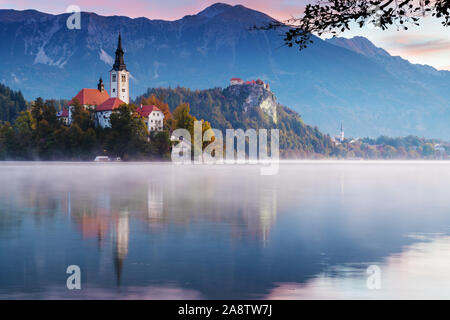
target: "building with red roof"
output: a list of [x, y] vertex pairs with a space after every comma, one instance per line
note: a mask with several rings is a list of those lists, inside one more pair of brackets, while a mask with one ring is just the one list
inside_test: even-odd
[[153, 111], [161, 111], [160, 109], [153, 105], [142, 105], [136, 110], [137, 112], [137, 113], [143, 117], [147, 118]]
[[72, 122], [72, 110], [75, 105], [75, 101], [85, 108], [89, 108], [93, 109], [100, 105], [104, 102], [110, 98], [108, 92], [104, 88], [103, 80], [100, 77], [97, 89], [84, 88], [78, 92], [78, 94], [69, 101], [67, 109], [68, 114], [67, 116], [67, 120], [64, 119], [64, 115], [59, 113], [57, 115], [62, 121], [68, 125]]
[[96, 120], [98, 125], [103, 128], [110, 127], [110, 117], [112, 113], [122, 105], [127, 103], [116, 97], [115, 98], [111, 97], [98, 106], [97, 106], [95, 110]]
[[157, 131], [161, 131], [163, 130], [163, 126], [164, 114], [159, 108], [153, 105], [141, 105], [141, 106], [137, 108], [136, 112], [142, 117], [143, 117], [146, 124], [148, 128], [149, 132]]
[[88, 107], [98, 106], [110, 98], [108, 92], [103, 89], [102, 91], [97, 89], [82, 88], [84, 89], [80, 90], [78, 94], [74, 97], [72, 99], [68, 104], [69, 106], [73, 106], [75, 104], [73, 100], [77, 99], [81, 106]]
[[257, 85], [261, 86], [266, 90], [270, 91], [270, 87], [268, 83], [266, 83], [260, 79], [255, 80], [245, 81], [240, 78], [232, 78], [230, 81], [230, 86], [241, 85]]
[[120, 99], [116, 97], [116, 98], [111, 97], [98, 106], [96, 108], [96, 112], [108, 111], [112, 111], [120, 107], [121, 105], [126, 104], [125, 102]]

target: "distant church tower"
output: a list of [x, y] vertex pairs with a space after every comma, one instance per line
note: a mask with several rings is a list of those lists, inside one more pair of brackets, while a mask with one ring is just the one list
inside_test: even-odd
[[128, 104], [129, 102], [129, 73], [124, 62], [124, 52], [122, 47], [121, 35], [119, 31], [118, 42], [118, 46], [115, 55], [115, 62], [111, 71], [110, 72], [110, 96], [114, 98], [119, 98], [124, 102]]

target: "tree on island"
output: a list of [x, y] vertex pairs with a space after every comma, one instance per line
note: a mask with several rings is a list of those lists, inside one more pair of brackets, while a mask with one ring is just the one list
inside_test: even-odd
[[[180, 128], [188, 130], [190, 134], [191, 138], [191, 143], [193, 144], [195, 143], [194, 138], [194, 125], [195, 121], [199, 121], [196, 117], [190, 114], [190, 107], [189, 103], [182, 103], [174, 110], [173, 115], [173, 129], [180, 129]], [[200, 120], [202, 123], [202, 137], [207, 130], [211, 129], [211, 125], [208, 121]], [[202, 148], [205, 148], [210, 142], [204, 140]]]
[[313, 42], [310, 35], [315, 34], [319, 36], [329, 34], [335, 36], [340, 32], [348, 31], [355, 24], [361, 28], [368, 25], [372, 25], [384, 30], [389, 29], [393, 27], [399, 30], [407, 30], [409, 25], [419, 25], [422, 20], [426, 17], [431, 17], [440, 21], [444, 27], [450, 26], [450, 0], [373, 0], [369, 1], [357, 0], [334, 0], [330, 1], [318, 0], [313, 4], [306, 5], [303, 16], [299, 18], [292, 18], [282, 22], [274, 20], [266, 25], [260, 26], [255, 26], [250, 29], [257, 30], [261, 30], [282, 29], [285, 33], [284, 42], [289, 47], [298, 46], [301, 51]]
[[0, 126], [0, 159], [21, 160], [93, 160], [97, 155], [102, 154], [136, 160], [147, 159], [168, 159], [171, 144], [168, 131], [149, 133], [143, 118], [135, 112], [137, 106], [131, 105], [124, 105], [111, 115], [111, 128], [101, 128], [96, 126], [94, 111], [89, 108], [85, 108], [75, 99], [71, 110], [72, 122], [68, 127], [56, 117], [55, 101], [38, 98], [31, 104], [31, 108], [20, 113], [13, 124], [6, 122]]
[[143, 118], [136, 113], [136, 106], [123, 104], [119, 107], [118, 112], [113, 112], [110, 117], [111, 128], [106, 142], [107, 150], [114, 155], [125, 159], [130, 155], [136, 155], [138, 158], [144, 155], [149, 151], [148, 144], [148, 130]]

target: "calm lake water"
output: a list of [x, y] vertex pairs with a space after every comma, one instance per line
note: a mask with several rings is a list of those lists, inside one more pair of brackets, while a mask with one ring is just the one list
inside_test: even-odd
[[[116, 299], [309, 299], [450, 298], [450, 162], [417, 163], [313, 162], [281, 165], [277, 176], [261, 176], [259, 166], [176, 166], [169, 164], [97, 163], [11, 163], [0, 163], [0, 299], [32, 298], [41, 299], [63, 298]], [[81, 290], [67, 290], [68, 265], [78, 265], [81, 269]], [[367, 267], [376, 264], [380, 269], [381, 289], [369, 290], [367, 286]]]

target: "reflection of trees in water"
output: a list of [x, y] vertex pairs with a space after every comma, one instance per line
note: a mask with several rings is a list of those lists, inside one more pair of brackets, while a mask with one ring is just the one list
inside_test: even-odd
[[0, 193], [0, 236], [6, 236], [12, 232], [14, 228], [20, 226], [26, 217], [31, 217], [36, 224], [40, 224], [41, 220], [55, 217], [63, 211], [62, 206], [64, 206], [63, 195], [66, 193], [62, 190], [54, 190], [46, 181], [30, 174], [25, 170], [21, 175], [13, 179], [4, 178]]
[[20, 216], [21, 215], [10, 208], [4, 205], [4, 199], [0, 199], [0, 238], [7, 238], [12, 236], [14, 231], [21, 225], [23, 220]]
[[144, 179], [133, 176], [113, 176], [87, 182], [73, 181], [62, 181], [56, 185], [49, 184], [47, 179], [37, 176], [27, 182], [23, 181], [18, 184], [24, 190], [13, 192], [21, 195], [18, 206], [23, 207], [25, 203], [37, 215], [44, 213], [55, 215], [59, 213], [66, 214], [78, 228], [85, 239], [96, 237], [101, 247], [112, 224], [111, 217], [122, 211], [128, 211], [132, 218], [142, 220], [152, 231], [161, 231], [167, 228], [169, 224], [187, 225], [199, 219], [229, 225], [232, 238], [253, 237], [265, 242], [276, 217], [277, 205], [276, 187], [250, 179], [244, 179], [237, 185], [228, 177], [229, 171], [222, 172], [218, 170], [215, 175], [206, 170], [197, 172], [196, 174], [184, 172], [185, 168], [168, 171], [166, 179], [157, 178], [151, 175]]
[[[118, 285], [124, 282], [123, 278], [127, 268], [126, 262], [130, 246], [134, 244], [130, 232], [167, 233], [171, 225], [181, 226], [181, 232], [189, 232], [188, 226], [199, 222], [216, 223], [225, 227], [233, 241], [254, 240], [266, 244], [271, 229], [276, 220], [277, 208], [277, 186], [251, 181], [245, 179], [237, 186], [227, 177], [220, 174], [216, 176], [207, 174], [194, 176], [189, 175], [182, 181], [170, 178], [162, 180], [150, 176], [143, 179], [131, 176], [122, 178], [113, 177], [85, 182], [63, 180], [53, 185], [48, 183], [48, 179], [34, 179], [28, 185], [19, 184], [17, 188], [25, 190], [20, 197], [9, 198], [11, 208], [29, 208], [26, 214], [45, 216], [49, 215], [68, 220], [86, 240], [97, 239], [100, 260], [102, 256], [101, 252], [105, 252], [113, 267]], [[14, 195], [20, 195], [19, 191], [14, 190]]]
[[[276, 220], [277, 212], [277, 189], [276, 184], [264, 184], [247, 181], [230, 191], [230, 185], [218, 183], [217, 178], [212, 177], [199, 177], [185, 184], [175, 181], [175, 186], [165, 181], [154, 181], [150, 177], [146, 183], [142, 182], [126, 185], [118, 181], [114, 184], [93, 187], [88, 189], [71, 191], [70, 200], [71, 221], [75, 223], [85, 239], [97, 237], [99, 244], [103, 244], [105, 239], [110, 235], [113, 253], [113, 258], [118, 285], [122, 277], [128, 252], [129, 236], [133, 229], [145, 226], [152, 232], [165, 232], [171, 224], [182, 226], [187, 226], [200, 220], [223, 224], [229, 228], [231, 240], [254, 239], [266, 245], [270, 231]], [[132, 229], [130, 225], [132, 220], [145, 222], [145, 224], [136, 224]]]
[[217, 176], [208, 171], [204, 173], [200, 172], [196, 175], [180, 180], [182, 176], [178, 178], [175, 173], [171, 180], [170, 187], [166, 188], [164, 195], [165, 207], [168, 207], [168, 218], [171, 223], [187, 225], [195, 221], [206, 221], [225, 224], [229, 226], [232, 239], [254, 238], [265, 243], [272, 227], [276, 220], [277, 212], [277, 189], [276, 180], [272, 185], [255, 171], [255, 176], [250, 179], [242, 179], [242, 176], [236, 175], [236, 180], [242, 180], [237, 185], [234, 180], [229, 178], [229, 172], [217, 171]]

